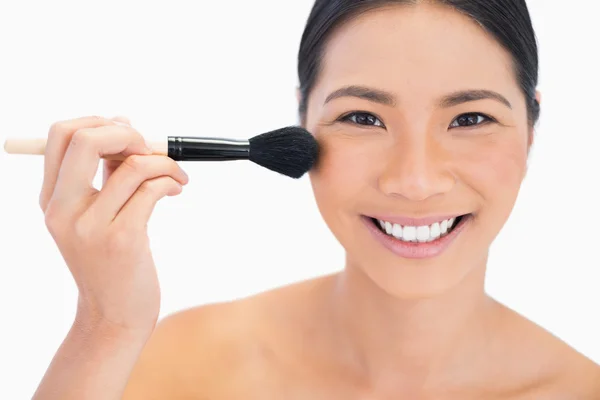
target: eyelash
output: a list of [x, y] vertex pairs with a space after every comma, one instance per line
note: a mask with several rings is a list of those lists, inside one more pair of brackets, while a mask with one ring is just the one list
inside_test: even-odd
[[[451, 128], [467, 128], [480, 126], [489, 123], [493, 122], [497, 122], [495, 119], [485, 114], [476, 112], [472, 112], [468, 113], [465, 113], [458, 116], [452, 121]], [[352, 123], [356, 125], [367, 126], [385, 127], [385, 125], [381, 122], [380, 118], [373, 114], [368, 112], [362, 111], [354, 111], [343, 116], [339, 118], [339, 121], [344, 122], [348, 122]], [[466, 116], [477, 116], [479, 121], [479, 117], [484, 117], [482, 122], [467, 126], [458, 126], [452, 127], [455, 121], [458, 121], [462, 117]], [[360, 115], [370, 117], [372, 117], [378, 121], [379, 121], [380, 125], [361, 124], [351, 118], [356, 117]]]

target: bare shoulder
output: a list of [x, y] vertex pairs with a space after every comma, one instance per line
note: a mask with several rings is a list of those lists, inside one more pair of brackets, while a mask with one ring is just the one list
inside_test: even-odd
[[587, 400], [600, 399], [600, 366], [552, 333], [518, 313], [506, 307], [505, 312], [505, 328], [509, 331], [505, 336], [507, 340], [506, 347], [502, 346], [509, 366], [511, 371], [525, 378], [524, 389], [523, 393], [534, 394], [549, 399], [576, 399]]
[[282, 309], [318, 280], [312, 280], [282, 287], [233, 301], [203, 305], [169, 315], [160, 321], [144, 349], [132, 374], [124, 400], [173, 398], [180, 397], [193, 398], [243, 398], [241, 391], [246, 390], [249, 382], [262, 381], [267, 378], [272, 366], [271, 344], [276, 340], [277, 330], [272, 328], [271, 320], [277, 317], [277, 311]]
[[569, 348], [569, 353], [556, 361], [562, 363], [558, 373], [555, 377], [546, 384], [539, 387], [533, 392], [540, 396], [542, 395], [549, 400], [575, 399], [580, 400], [595, 400], [600, 399], [600, 367], [589, 359], [573, 349]]
[[557, 362], [563, 364], [559, 368], [559, 373], [554, 383], [550, 387], [554, 386], [554, 393], [562, 398], [575, 398], [585, 400], [591, 400], [600, 399], [600, 366], [584, 355], [557, 338], [561, 350], [557, 352]]
[[240, 306], [234, 302], [207, 305], [175, 313], [164, 318], [160, 321], [145, 346], [130, 377], [124, 396], [124, 400], [177, 398], [197, 395], [204, 396], [204, 393], [198, 393], [199, 389], [209, 390], [215, 373], [227, 358], [231, 362], [230, 354], [235, 352], [234, 347], [240, 347], [235, 337], [236, 327]]

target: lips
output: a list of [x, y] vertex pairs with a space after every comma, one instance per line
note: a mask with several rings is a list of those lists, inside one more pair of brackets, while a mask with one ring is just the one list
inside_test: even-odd
[[[443, 253], [465, 229], [469, 225], [473, 217], [472, 213], [460, 216], [456, 216], [450, 228], [443, 235], [441, 232], [442, 224], [446, 221], [450, 222], [449, 220], [443, 219], [430, 225], [423, 225], [417, 226], [392, 224], [392, 235], [387, 233], [386, 225], [385, 221], [383, 230], [378, 219], [371, 217], [363, 216], [362, 219], [374, 239], [399, 257], [416, 259], [436, 257]], [[434, 230], [433, 234], [437, 235], [435, 223], [440, 226], [440, 235], [436, 238], [432, 239], [431, 235], [432, 225]], [[395, 225], [399, 225], [395, 233], [402, 237], [399, 239], [394, 236], [394, 231]], [[430, 229], [427, 233], [425, 228]], [[413, 235], [416, 237], [412, 240]]]
[[379, 226], [384, 233], [397, 239], [407, 242], [431, 242], [450, 233], [463, 216], [458, 216], [443, 219], [439, 219], [430, 224], [412, 225], [405, 224], [403, 225], [385, 220], [373, 218], [375, 224]]

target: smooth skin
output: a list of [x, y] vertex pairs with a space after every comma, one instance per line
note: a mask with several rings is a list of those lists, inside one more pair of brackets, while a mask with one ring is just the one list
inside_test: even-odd
[[[308, 102], [305, 127], [317, 137], [323, 149], [319, 163], [310, 175], [317, 203], [326, 223], [347, 252], [346, 265], [341, 272], [262, 293], [242, 300], [202, 306], [170, 315], [156, 326], [160, 297], [145, 227], [153, 206], [162, 196], [178, 194], [188, 178], [175, 163], [164, 157], [149, 155], [141, 136], [132, 128], [94, 117], [56, 123], [50, 132], [41, 202], [49, 227], [80, 289], [77, 318], [39, 387], [34, 399], [229, 399], [541, 399], [600, 399], [600, 367], [542, 328], [486, 295], [483, 287], [489, 247], [511, 212], [525, 173], [534, 130], [527, 124], [525, 103], [510, 66], [510, 56], [475, 23], [446, 7], [424, 4], [411, 7], [389, 7], [366, 13], [337, 30], [326, 50], [324, 68]], [[474, 219], [443, 254], [431, 259], [403, 259], [391, 253], [371, 237], [359, 217], [381, 213], [414, 217], [472, 213]], [[439, 107], [437, 99], [451, 92], [474, 88], [498, 91], [510, 101], [512, 109], [489, 98], [448, 107]], [[398, 100], [392, 106], [348, 96], [323, 103], [330, 92], [347, 85], [368, 86], [389, 92]], [[90, 186], [100, 154], [130, 153], [124, 164], [107, 164], [106, 181], [100, 193]], [[464, 113], [484, 113], [495, 120], [467, 127], [456, 123], [458, 117]], [[339, 119], [356, 110], [376, 116], [368, 125], [356, 119]]]

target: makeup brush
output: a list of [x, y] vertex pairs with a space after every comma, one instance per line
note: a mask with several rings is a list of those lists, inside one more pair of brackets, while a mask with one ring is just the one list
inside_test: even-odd
[[[301, 177], [313, 167], [318, 155], [318, 144], [312, 135], [305, 129], [295, 126], [289, 126], [258, 135], [248, 140], [239, 140], [220, 138], [177, 136], [168, 136], [167, 141], [149, 143], [155, 155], [165, 155], [176, 161], [216, 161], [249, 160], [265, 168], [296, 179]], [[10, 138], [5, 141], [4, 148], [7, 153], [18, 154], [41, 155], [45, 154], [46, 139], [22, 139]], [[102, 158], [121, 160], [125, 158], [121, 155], [107, 155]]]

